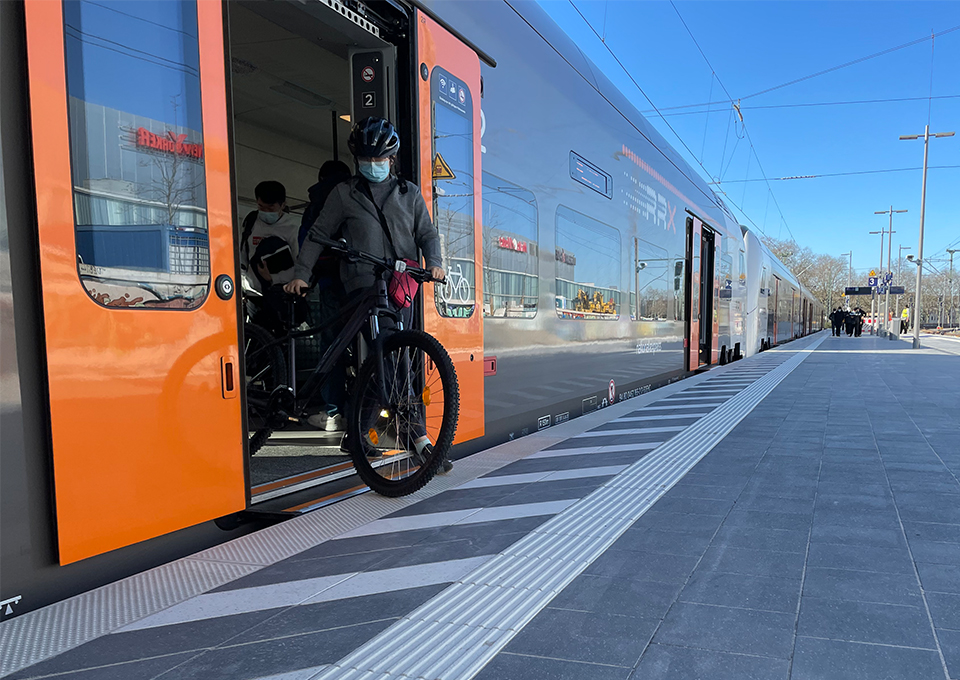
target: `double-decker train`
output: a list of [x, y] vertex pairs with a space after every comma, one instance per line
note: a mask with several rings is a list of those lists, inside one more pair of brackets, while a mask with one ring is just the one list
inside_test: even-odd
[[[724, 203], [535, 3], [522, 2], [383, 0], [138, 0], [28, 0], [0, 4], [0, 141], [3, 211], [0, 244], [0, 309], [2, 313], [2, 450], [0, 454], [1, 616], [12, 616], [249, 531], [223, 518], [291, 515], [361, 490], [332, 433], [293, 429], [279, 433], [260, 454], [248, 456], [243, 389], [243, 305], [237, 292], [239, 221], [254, 206], [253, 187], [263, 179], [282, 181], [292, 211], [301, 209], [322, 162], [344, 157], [351, 122], [371, 114], [391, 118], [401, 133], [400, 169], [420, 186], [440, 235], [448, 282], [423, 289], [418, 305], [421, 326], [442, 341], [457, 367], [462, 405], [454, 457], [536, 431], [822, 328], [823, 309], [751, 231], [740, 226]], [[309, 362], [311, 346], [297, 354]]]

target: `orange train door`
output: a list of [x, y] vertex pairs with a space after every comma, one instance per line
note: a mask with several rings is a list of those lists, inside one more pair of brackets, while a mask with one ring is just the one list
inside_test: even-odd
[[418, 9], [416, 13], [417, 28], [420, 184], [424, 198], [440, 234], [443, 265], [447, 273], [447, 285], [427, 285], [424, 290], [424, 328], [442, 343], [455, 363], [460, 387], [460, 415], [455, 443], [484, 436], [484, 420], [482, 284], [480, 112], [480, 62], [476, 52]]
[[239, 398], [237, 304], [234, 289], [235, 263], [230, 190], [221, 7], [213, 2], [150, 0], [125, 4], [123, 13], [100, 3], [27, 0], [26, 19], [30, 97], [59, 558], [62, 565], [244, 509], [246, 501], [241, 402]]

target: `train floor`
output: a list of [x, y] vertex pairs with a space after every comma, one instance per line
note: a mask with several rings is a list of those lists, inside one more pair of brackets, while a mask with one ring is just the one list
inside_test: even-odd
[[952, 348], [911, 350], [909, 341], [829, 336], [825, 331], [458, 461], [455, 470], [409, 498], [389, 499], [364, 493], [130, 579], [0, 624], [3, 671], [11, 678], [298, 680], [420, 678], [452, 680], [646, 679], [960, 679], [960, 362]]

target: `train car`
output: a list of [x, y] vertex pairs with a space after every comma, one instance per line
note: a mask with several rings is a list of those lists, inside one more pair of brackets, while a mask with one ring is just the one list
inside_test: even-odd
[[[801, 287], [775, 258], [754, 248], [723, 202], [536, 4], [523, 2], [303, 1], [29, 0], [0, 4], [0, 88], [0, 146], [5, 214], [0, 249], [2, 332], [1, 616], [13, 616], [282, 519], [363, 490], [338, 448], [338, 434], [298, 429], [282, 432], [257, 456], [248, 455], [242, 358], [243, 304], [239, 294], [239, 223], [254, 205], [253, 186], [263, 179], [282, 181], [293, 212], [303, 208], [322, 162], [344, 157], [351, 122], [371, 114], [392, 118], [401, 132], [400, 170], [420, 186], [441, 238], [448, 284], [424, 287], [418, 305], [421, 326], [441, 341], [457, 365], [462, 406], [454, 457], [534, 432], [790, 338], [806, 329], [792, 313]], [[305, 344], [297, 356], [308, 363], [317, 348]]]
[[745, 325], [746, 351], [750, 355], [823, 329], [823, 308], [810, 291], [803, 286], [796, 277], [748, 227], [741, 226], [746, 252], [747, 308]]

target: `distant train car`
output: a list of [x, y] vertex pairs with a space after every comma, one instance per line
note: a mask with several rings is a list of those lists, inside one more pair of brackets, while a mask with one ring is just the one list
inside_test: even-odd
[[[303, 209], [322, 162], [343, 157], [352, 122], [371, 114], [389, 117], [401, 132], [400, 170], [419, 185], [440, 235], [448, 284], [425, 287], [418, 301], [419, 323], [443, 343], [457, 366], [462, 399], [455, 457], [531, 433], [818, 329], [823, 315], [789, 271], [734, 219], [726, 205], [535, 3], [299, 0], [218, 2], [190, 0], [30, 0], [0, 4], [0, 142], [5, 217], [0, 242], [0, 301], [3, 317], [0, 601], [12, 603], [0, 615], [12, 616], [238, 535], [237, 517], [280, 519], [362, 491], [335, 433], [292, 428], [269, 440], [266, 455], [248, 455], [243, 369], [243, 305], [239, 295], [239, 223], [256, 204], [252, 188], [263, 179], [283, 181], [292, 212]], [[305, 343], [296, 354], [309, 363], [319, 348]]]

